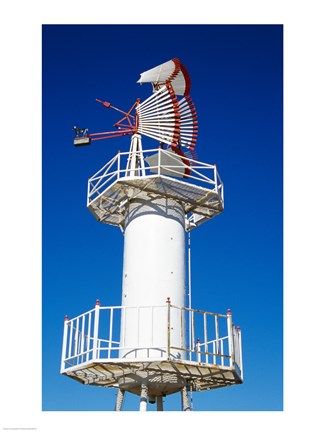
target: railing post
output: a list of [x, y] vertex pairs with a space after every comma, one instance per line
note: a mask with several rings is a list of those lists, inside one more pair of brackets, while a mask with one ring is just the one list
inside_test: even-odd
[[94, 326], [93, 345], [93, 360], [95, 360], [100, 357], [100, 353], [98, 357], [98, 337], [99, 321], [100, 305], [100, 301], [98, 300], [96, 300], [95, 311], [94, 322]]
[[[194, 312], [191, 308], [190, 314], [191, 312], [191, 350], [194, 351], [195, 349], [195, 336], [194, 319]], [[190, 360], [192, 360], [192, 357], [190, 357]]]
[[91, 322], [92, 312], [89, 312], [88, 315], [88, 323], [87, 340], [87, 349], [86, 347], [87, 352], [86, 357], [86, 361], [90, 360], [89, 359], [89, 353], [91, 337]]
[[118, 150], [117, 163], [117, 178], [119, 181], [120, 175], [120, 150]]
[[200, 364], [201, 360], [201, 353], [200, 349], [201, 345], [200, 342], [200, 338], [197, 338], [196, 346], [197, 354], [197, 360]]
[[160, 147], [158, 150], [158, 176], [162, 175], [161, 174], [161, 153], [162, 149]]
[[108, 350], [108, 358], [112, 357], [111, 356], [112, 341], [113, 327], [113, 315], [114, 309], [112, 308], [110, 308], [110, 316], [109, 333]]
[[171, 329], [171, 325], [170, 321], [171, 317], [170, 307], [171, 305], [170, 298], [168, 297], [166, 302], [167, 304], [167, 360], [170, 360], [170, 355], [171, 337], [170, 333]]
[[232, 319], [232, 314], [230, 309], [228, 309], [227, 314], [227, 318], [228, 338], [228, 344], [230, 360], [230, 367], [233, 367], [234, 365], [234, 358], [233, 339]]
[[73, 356], [75, 356], [75, 359], [76, 363], [79, 363], [79, 340], [80, 336], [79, 331], [79, 322], [80, 318], [79, 317], [75, 319], [76, 323], [76, 326], [74, 336], [74, 345]]
[[66, 349], [67, 340], [68, 328], [68, 317], [66, 314], [64, 321], [63, 340], [62, 348], [61, 365], [61, 372], [64, 371], [65, 367]]
[[205, 363], [209, 363], [208, 350], [208, 344], [207, 327], [207, 320], [206, 313], [204, 313], [204, 350], [206, 354], [205, 355]]
[[243, 382], [243, 366], [242, 353], [242, 349], [241, 332], [241, 328], [239, 327], [237, 327], [238, 333], [239, 352], [240, 359], [240, 363], [239, 368], [240, 366], [241, 378]]
[[[218, 355], [220, 352], [219, 332], [219, 319], [217, 313], [215, 316], [215, 326], [216, 344], [216, 354]], [[217, 356], [216, 358], [216, 364], [217, 362]]]
[[88, 179], [87, 192], [87, 207], [90, 203], [90, 179]]
[[80, 346], [81, 362], [85, 361], [84, 360], [84, 351], [85, 353], [84, 343], [85, 325], [85, 315], [83, 315], [82, 317], [82, 321], [81, 338], [81, 348]]
[[215, 190], [218, 194], [218, 190], [217, 177], [217, 171], [216, 164], [214, 164], [214, 180], [215, 186]]

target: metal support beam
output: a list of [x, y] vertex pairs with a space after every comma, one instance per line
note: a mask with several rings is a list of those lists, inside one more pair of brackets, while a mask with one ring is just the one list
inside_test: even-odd
[[157, 411], [163, 411], [163, 398], [162, 396], [158, 396], [156, 397], [157, 405]]
[[188, 395], [187, 387], [185, 386], [184, 386], [181, 391], [182, 406], [182, 410], [185, 411], [191, 411], [189, 402]]
[[142, 384], [141, 387], [140, 404], [140, 411], [142, 411], [142, 412], [147, 410], [147, 406], [148, 392], [148, 387], [146, 384]]
[[116, 401], [115, 411], [121, 411], [122, 409], [122, 405], [123, 403], [125, 390], [119, 388], [118, 391]]

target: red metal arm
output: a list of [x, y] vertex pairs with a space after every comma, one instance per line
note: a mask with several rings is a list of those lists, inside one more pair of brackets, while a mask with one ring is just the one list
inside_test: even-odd
[[88, 134], [87, 136], [91, 138], [92, 141], [100, 140], [128, 135], [136, 133], [138, 125], [137, 113], [132, 114], [136, 107], [140, 103], [140, 99], [137, 99], [128, 112], [123, 111], [115, 107], [108, 102], [97, 99], [95, 100], [100, 103], [107, 108], [111, 108], [125, 115], [116, 123], [113, 125], [119, 130], [113, 131], [101, 132]]

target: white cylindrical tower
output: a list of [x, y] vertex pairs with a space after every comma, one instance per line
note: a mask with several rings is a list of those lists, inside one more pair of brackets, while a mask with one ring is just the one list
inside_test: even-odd
[[[182, 204], [173, 199], [161, 196], [149, 199], [133, 199], [127, 207], [125, 220], [122, 301], [123, 311], [121, 326], [121, 346], [127, 348], [121, 352], [124, 358], [157, 358], [166, 357], [167, 347], [167, 315], [166, 301], [169, 297], [173, 304], [181, 308], [185, 306], [185, 214]], [[177, 311], [172, 309], [172, 326], [170, 335], [173, 346], [182, 347], [184, 343], [180, 328], [180, 313], [176, 317]], [[182, 352], [173, 350], [170, 355], [177, 358], [182, 358]]]

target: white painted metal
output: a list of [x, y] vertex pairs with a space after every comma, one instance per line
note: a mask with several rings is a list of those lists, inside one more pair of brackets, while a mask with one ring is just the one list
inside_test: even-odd
[[142, 134], [167, 144], [175, 143], [175, 135], [178, 139], [180, 133], [178, 112], [175, 109], [175, 105], [174, 96], [172, 95], [170, 85], [166, 86], [162, 86], [157, 92], [152, 94], [151, 96], [136, 107], [136, 109], [138, 116], [138, 132]]
[[[165, 302], [162, 306], [118, 306], [108, 307], [97, 304], [95, 308], [84, 314], [70, 320], [66, 320], [64, 324], [64, 335], [63, 339], [61, 373], [67, 372], [77, 366], [81, 366], [97, 359], [104, 362], [113, 362], [141, 360], [139, 361], [152, 360], [155, 351], [154, 360], [167, 360], [170, 349], [170, 359], [175, 352], [183, 353], [176, 359], [182, 361], [188, 361], [192, 364], [199, 362], [210, 365], [217, 365], [225, 367], [235, 366], [242, 376], [243, 372], [241, 350], [241, 333], [232, 323], [232, 314], [223, 315], [186, 308], [180, 308]], [[145, 318], [147, 326], [151, 328], [151, 332], [145, 332], [148, 344], [138, 349], [138, 341], [141, 340], [142, 324], [135, 326], [136, 332], [132, 332], [133, 340], [127, 341], [131, 344], [126, 346], [123, 331], [119, 340], [111, 339], [126, 323], [121, 326], [122, 318], [133, 317]], [[198, 341], [190, 350], [186, 345], [183, 336], [188, 328], [190, 315], [192, 319], [192, 335], [203, 335], [205, 339]], [[162, 346], [156, 344], [155, 334], [166, 334]], [[123, 358], [125, 351], [139, 353], [137, 358], [131, 356]], [[85, 323], [81, 331], [76, 331], [81, 326], [77, 323]], [[168, 348], [168, 328], [170, 332], [170, 343]], [[140, 352], [145, 353], [148, 357], [141, 358]], [[234, 349], [229, 348], [234, 340]], [[180, 326], [176, 335], [174, 329]], [[211, 339], [207, 340], [207, 332]]]
[[145, 176], [145, 169], [142, 149], [141, 136], [138, 134], [133, 134], [131, 141], [131, 145], [126, 168], [126, 176], [128, 177]]
[[239, 368], [242, 381], [243, 381], [244, 377], [243, 372], [243, 364], [242, 349], [241, 332], [241, 330], [239, 330], [238, 333], [238, 338], [239, 354], [240, 352], [239, 359]]
[[[125, 207], [128, 201], [136, 197], [148, 199], [154, 194], [163, 197], [169, 197], [182, 203], [186, 217], [186, 224], [185, 229], [188, 231], [209, 220], [222, 212], [224, 207], [223, 185], [215, 166], [183, 157], [179, 157], [176, 153], [161, 149], [135, 151], [119, 153], [89, 179], [88, 188], [88, 208], [99, 221], [123, 228], [125, 221]], [[196, 166], [190, 166], [190, 173], [186, 174], [184, 178], [179, 178], [185, 167], [194, 162]], [[139, 148], [140, 139], [136, 136], [137, 144], [134, 148]], [[131, 165], [130, 160], [135, 162]]]
[[232, 326], [233, 328], [232, 319], [232, 315], [230, 311], [229, 310], [227, 315], [228, 317], [227, 323], [228, 327], [229, 343], [229, 355], [231, 360], [229, 361], [231, 362], [230, 365], [233, 366], [234, 347], [233, 346], [233, 331]]
[[89, 361], [90, 347], [91, 338], [90, 340], [91, 329], [91, 319], [92, 315], [93, 314], [89, 313], [88, 318], [88, 332], [86, 338], [87, 342], [86, 349], [86, 361]]
[[187, 96], [178, 101], [175, 99], [172, 87], [163, 85], [158, 91], [154, 93], [147, 99], [138, 105], [136, 109], [138, 116], [138, 131], [139, 133], [150, 137], [166, 144], [175, 145], [179, 145], [188, 149], [192, 149], [195, 145], [197, 138], [197, 115], [191, 98]]
[[169, 79], [170, 79], [172, 75], [176, 70], [176, 66], [173, 60], [170, 60], [162, 64], [144, 72], [140, 74], [140, 79], [136, 82], [138, 83], [151, 82], [164, 82]]
[[188, 387], [184, 386], [181, 391], [182, 410], [183, 411], [190, 411], [190, 408], [188, 394], [187, 388]]
[[170, 148], [170, 150], [166, 149], [163, 153], [159, 152], [152, 155], [146, 157], [145, 160], [149, 165], [151, 169], [149, 170], [153, 173], [157, 173], [160, 175], [171, 175], [175, 177], [182, 178], [184, 177], [185, 169], [188, 167], [182, 161], [181, 157], [174, 153]]
[[182, 63], [176, 58], [175, 58], [144, 72], [140, 74], [140, 79], [136, 82], [141, 83], [150, 82], [155, 85], [157, 84], [160, 85], [165, 83], [168, 81], [172, 81], [172, 86], [176, 94], [181, 95], [188, 94], [190, 89], [190, 79], [187, 71]]
[[[182, 206], [173, 199], [163, 198], [156, 198], [148, 200], [136, 199], [131, 201], [127, 208], [124, 238], [123, 282], [122, 293], [122, 306], [128, 307], [151, 306], [165, 306], [168, 297], [172, 303], [180, 307], [185, 307], [185, 285], [186, 281], [185, 268], [185, 216]], [[126, 310], [122, 317], [121, 332], [121, 340], [125, 346], [137, 346], [138, 349], [130, 351], [122, 351], [122, 355], [126, 357], [147, 358], [166, 355], [167, 335], [165, 327], [159, 328], [156, 323], [166, 321], [165, 308], [155, 309], [153, 316], [150, 308], [144, 309], [131, 308]], [[181, 340], [181, 313], [177, 310], [173, 310], [173, 325], [171, 337], [174, 346], [183, 346], [183, 340]], [[182, 353], [175, 351], [171, 354], [177, 357], [181, 357]], [[158, 348], [149, 351], [142, 348], [153, 346]]]
[[[194, 163], [196, 165], [190, 167], [191, 173], [185, 178], [198, 181], [194, 185], [199, 185], [215, 191], [223, 199], [222, 189], [223, 185], [215, 166], [201, 162], [182, 156], [180, 160], [177, 154], [160, 148], [152, 150], [143, 150], [142, 152], [144, 159], [159, 152], [162, 156], [163, 154], [167, 157], [158, 159], [158, 164], [155, 168], [160, 168], [168, 172], [171, 178], [173, 175], [173, 170], [176, 173], [175, 167], [183, 168], [185, 161]], [[129, 176], [130, 170], [127, 163], [132, 152], [120, 152], [89, 179], [88, 205], [99, 196], [117, 177]], [[154, 170], [154, 165], [144, 167], [146, 176]], [[169, 164], [172, 158], [175, 161]]]
[[68, 328], [67, 320], [68, 321], [67, 316], [64, 321], [63, 341], [62, 349], [61, 362], [61, 370], [62, 372], [65, 368], [65, 363], [67, 346]]
[[94, 326], [94, 330], [93, 349], [93, 359], [96, 359], [100, 353], [98, 349], [98, 337], [99, 319], [99, 313], [100, 311], [99, 304], [98, 301], [95, 307]]
[[141, 386], [140, 403], [140, 411], [142, 411], [142, 412], [147, 410], [147, 406], [148, 392], [148, 388], [147, 384], [144, 384], [144, 382]]

